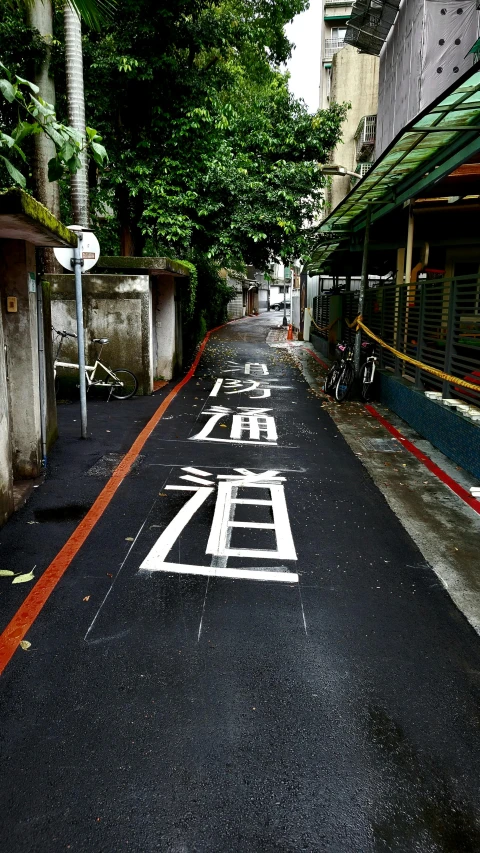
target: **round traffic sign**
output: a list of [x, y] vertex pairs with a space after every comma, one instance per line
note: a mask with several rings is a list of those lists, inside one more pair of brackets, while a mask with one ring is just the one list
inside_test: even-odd
[[[82, 237], [81, 244], [81, 251], [83, 262], [82, 271], [86, 271], [92, 268], [98, 261], [100, 254], [100, 248], [98, 240], [93, 232], [84, 229], [80, 226], [72, 225], [67, 228], [79, 233]], [[64, 268], [71, 272], [73, 271], [73, 266], [72, 261], [74, 257], [74, 252], [73, 248], [54, 248], [55, 257]]]

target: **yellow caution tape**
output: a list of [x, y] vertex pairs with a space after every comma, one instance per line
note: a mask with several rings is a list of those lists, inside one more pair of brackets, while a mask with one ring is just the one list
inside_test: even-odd
[[456, 385], [470, 389], [480, 393], [480, 384], [475, 384], [451, 375], [432, 367], [397, 350], [393, 347], [389, 345], [371, 331], [362, 321], [362, 315], [359, 315], [352, 324], [348, 324], [351, 329], [354, 325], [357, 330], [360, 328], [371, 338], [376, 341], [379, 345], [393, 353], [396, 357], [408, 362], [424, 371], [436, 376], [441, 379], [450, 383]]
[[319, 327], [318, 325], [313, 318], [313, 316], [310, 308], [308, 306], [306, 310], [309, 312], [311, 321], [311, 322], [319, 332], [330, 331], [331, 328], [341, 319], [340, 317], [334, 320], [328, 325], [324, 327]]

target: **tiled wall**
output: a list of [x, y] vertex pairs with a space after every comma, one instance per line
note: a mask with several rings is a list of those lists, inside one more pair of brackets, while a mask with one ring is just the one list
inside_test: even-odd
[[464, 468], [476, 477], [480, 478], [480, 427], [477, 423], [471, 422], [454, 411], [425, 397], [423, 393], [416, 391], [409, 384], [381, 371], [381, 401], [410, 425], [421, 435], [457, 464]]

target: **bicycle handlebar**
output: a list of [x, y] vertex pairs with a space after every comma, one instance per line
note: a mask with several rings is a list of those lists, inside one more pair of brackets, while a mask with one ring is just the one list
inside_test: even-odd
[[52, 329], [55, 333], [63, 338], [67, 336], [74, 338], [77, 338], [77, 334], [73, 333], [70, 333], [65, 330], [59, 330], [55, 329], [52, 325]]

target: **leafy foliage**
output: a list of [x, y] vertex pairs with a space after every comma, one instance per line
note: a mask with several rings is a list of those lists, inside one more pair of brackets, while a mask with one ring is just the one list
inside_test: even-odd
[[[27, 164], [27, 157], [23, 149], [25, 139], [39, 133], [44, 133], [53, 141], [57, 155], [48, 162], [48, 177], [51, 182], [63, 176], [65, 171], [73, 175], [81, 166], [80, 155], [85, 146], [82, 136], [74, 129], [57, 121], [54, 108], [41, 97], [38, 86], [10, 71], [0, 61], [0, 70], [5, 76], [0, 79], [0, 93], [8, 104], [16, 104], [20, 110], [29, 120], [18, 119], [17, 124], [9, 134], [0, 129], [0, 151], [8, 152], [8, 157], [0, 152], [0, 159], [12, 181], [25, 189], [27, 179], [16, 167], [11, 159], [13, 154]], [[103, 167], [108, 160], [106, 151], [96, 130], [87, 127], [87, 146], [90, 154], [99, 167]]]
[[[154, 0], [123, 0], [114, 21], [99, 35], [90, 32], [84, 39], [86, 97], [111, 155], [110, 169], [102, 178], [94, 199], [101, 229], [107, 213], [109, 231], [101, 236], [111, 240], [111, 223], [117, 222], [122, 232], [129, 232], [135, 253], [148, 252], [187, 256], [194, 250], [221, 264], [234, 266], [247, 261], [263, 267], [274, 257], [290, 257], [308, 253], [308, 224], [313, 223], [321, 208], [323, 179], [317, 165], [337, 142], [345, 108], [339, 106], [313, 116], [288, 91], [286, 78], [277, 68], [290, 54], [283, 24], [305, 7], [307, 0], [284, 0], [274, 3], [264, 0], [175, 0], [168, 4]], [[108, 249], [118, 251], [118, 243]]]
[[[100, 30], [101, 26], [108, 20], [112, 18], [116, 10], [117, 4], [116, 0], [69, 0], [70, 4], [77, 12], [80, 17], [87, 26], [95, 30]], [[31, 9], [38, 0], [6, 0], [5, 6], [13, 11], [20, 9]]]

